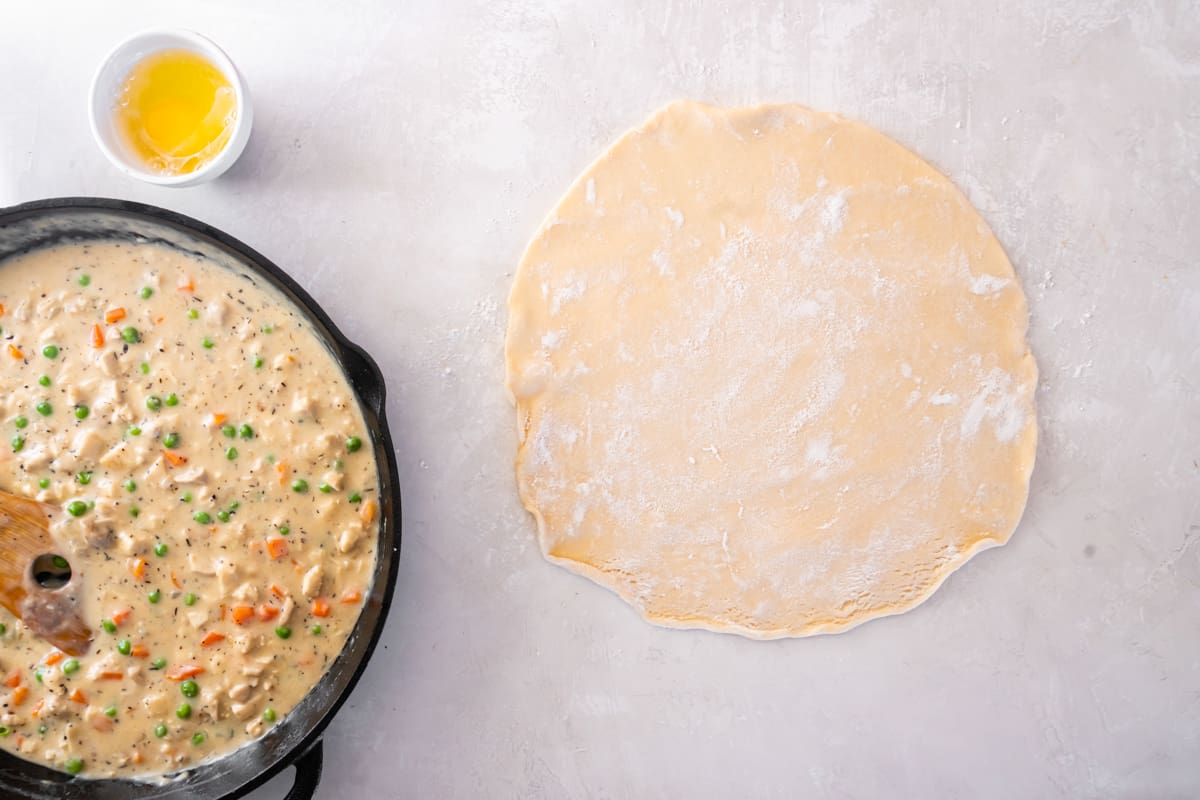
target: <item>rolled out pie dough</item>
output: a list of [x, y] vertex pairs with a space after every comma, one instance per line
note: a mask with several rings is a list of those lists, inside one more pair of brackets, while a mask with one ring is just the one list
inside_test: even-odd
[[677, 101], [622, 138], [577, 180], [528, 246], [511, 289], [506, 375], [519, 417], [518, 485], [546, 557], [617, 592], [651, 622], [770, 638], [842, 631], [869, 619], [912, 609], [977, 551], [1007, 542], [1022, 512], [1035, 453], [1035, 363], [1026, 343], [1027, 304], [1009, 261], [982, 219], [947, 178], [895, 142], [862, 124], [794, 105], [728, 110]]

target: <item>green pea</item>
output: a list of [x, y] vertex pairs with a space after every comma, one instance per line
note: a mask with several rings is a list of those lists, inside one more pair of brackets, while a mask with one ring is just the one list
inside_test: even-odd
[[269, 707], [264, 710], [262, 716], [263, 720], [269, 723], [275, 722], [276, 718], [276, 713], [273, 708]]
[[350, 502], [356, 504], [362, 502], [362, 498], [361, 493], [355, 492], [350, 494], [348, 498]]
[[181, 501], [185, 503], [190, 503], [193, 498], [191, 492], [185, 492], [181, 497]]
[[0, 636], [2, 636], [7, 633], [7, 627], [4, 623], [0, 623]]
[[197, 319], [199, 315], [196, 309], [192, 308], [187, 311], [187, 317], [190, 319]]
[[192, 709], [189, 703], [181, 703], [176, 710], [176, 716], [181, 719], [188, 719], [191, 715]]
[[[71, 774], [79, 774], [84, 768], [84, 761], [77, 757], [68, 758], [64, 765], [66, 771]], [[90, 279], [86, 282], [83, 281], [87, 276], [80, 277], [81, 284], [86, 286]]]
[[147, 408], [153, 411], [157, 411], [161, 409], [162, 405], [162, 399], [154, 395], [150, 395], [145, 402]]
[[197, 731], [191, 738], [192, 744], [195, 746], [199, 746], [203, 745], [206, 740], [206, 733]]
[[230, 438], [234, 438], [237, 432], [235, 426], [230, 424], [222, 426], [222, 432], [225, 437]]
[[154, 547], [154, 552], [156, 556], [162, 557], [166, 555], [168, 551], [168, 545], [162, 542], [158, 542]]
[[183, 601], [186, 606], [193, 606], [197, 600], [197, 596], [193, 593], [189, 592], [184, 595]]
[[172, 393], [167, 396], [165, 400], [165, 404], [170, 407], [176, 407], [179, 403], [179, 399], [176, 394]]
[[40, 724], [37, 729], [37, 732], [43, 736], [48, 730], [46, 724]]
[[10, 442], [13, 453], [19, 452], [22, 450], [25, 444], [25, 439], [19, 435], [13, 437]]
[[49, 478], [42, 478], [38, 480], [38, 486], [42, 489], [46, 489], [50, 486], [51, 482]]
[[135, 506], [130, 508], [129, 513], [132, 518], [137, 518], [140, 514], [140, 509]]
[[253, 360], [252, 364], [255, 369], [258, 369], [262, 367], [264, 363], [262, 358], [256, 355]]
[[79, 420], [85, 420], [90, 414], [90, 408], [86, 405], [80, 405], [75, 408], [74, 413], [75, 417]]
[[204, 337], [201, 342], [202, 346], [206, 349], [211, 349], [215, 346], [213, 340], [209, 337]]
[[163, 657], [159, 657], [154, 659], [151, 663], [150, 670], [160, 670], [164, 668], [167, 664], [167, 660]]
[[220, 522], [225, 523], [229, 522], [231, 516], [229, 512], [225, 510], [221, 510], [216, 513], [217, 518]]
[[279, 534], [286, 536], [290, 533], [290, 528], [285, 525], [279, 527]]
[[243, 424], [239, 426], [238, 431], [239, 436], [243, 439], [252, 439], [254, 436], [254, 429], [248, 424], [243, 423]]
[[69, 568], [69, 562], [64, 557], [57, 555], [53, 555], [51, 559], [53, 565], [60, 570]]
[[234, 447], [229, 447], [226, 451], [225, 455], [228, 460], [236, 460], [238, 457], [238, 450]]
[[155, 589], [148, 593], [147, 600], [152, 604], [157, 604], [160, 602], [162, 595], [160, 589]]
[[139, 294], [142, 299], [148, 299], [154, 294], [154, 290], [149, 287], [142, 287]]
[[40, 684], [44, 682], [42, 670], [36, 670], [34, 674], [35, 676], [35, 680]]
[[174, 432], [168, 432], [163, 438], [162, 442], [165, 447], [169, 449], [174, 449], [180, 444], [180, 437], [178, 433]]
[[101, 624], [105, 631], [111, 634], [117, 632], [117, 625], [110, 619], [104, 619]]
[[322, 626], [318, 624], [314, 624], [311, 628], [312, 634], [317, 635], [321, 635], [322, 631]]
[[140, 436], [142, 433], [142, 429], [137, 426], [133, 426], [128, 429], [128, 433], [132, 436]]
[[41, 375], [38, 380], [39, 385], [44, 387], [48, 387], [52, 384], [51, 378], [47, 375]]
[[126, 326], [121, 331], [121, 336], [124, 341], [129, 344], [133, 344], [137, 343], [142, 339], [139, 332], [134, 326]]
[[104, 709], [103, 713], [107, 716], [111, 718], [115, 718], [117, 714], [117, 709], [114, 705], [110, 705]]
[[70, 658], [63, 662], [62, 669], [63, 674], [68, 675], [72, 674], [78, 671], [80, 667], [80, 662], [74, 658]]
[[287, 639], [291, 636], [291, 631], [290, 627], [286, 626], [278, 626], [275, 628], [275, 632], [278, 637], [282, 639]]
[[348, 452], [356, 452], [362, 447], [362, 440], [356, 436], [351, 436], [346, 440], [345, 445]]
[[163, 738], [168, 734], [168, 729], [165, 724], [160, 722], [155, 726], [154, 731], [154, 735], [158, 738]]
[[12, 733], [12, 729], [9, 727], [0, 725], [0, 737], [7, 737]]
[[41, 416], [49, 416], [53, 410], [52, 405], [47, 401], [41, 401], [34, 407]]
[[80, 500], [73, 500], [67, 504], [66, 509], [71, 516], [76, 517], [82, 516], [87, 510], [87, 504]]
[[194, 698], [199, 694], [199, 687], [197, 681], [190, 679], [186, 679], [180, 685], [180, 691], [185, 697]]
[[90, 482], [92, 477], [92, 473], [88, 471], [77, 473], [76, 478], [77, 482], [81, 485], [88, 485]]
[[136, 483], [131, 477], [122, 483], [124, 489], [130, 492], [133, 492], [138, 488]]
[[206, 510], [199, 510], [193, 514], [193, 520], [198, 523], [206, 525], [212, 523], [212, 517]]
[[142, 374], [146, 375], [150, 374], [150, 366], [148, 362], [143, 362], [139, 365], [139, 369]]
[[42, 352], [45, 357], [49, 359], [55, 359], [59, 354], [60, 350], [56, 345], [50, 344], [43, 348]]
[[261, 328], [263, 333], [272, 333], [275, 327], [270, 323], [264, 323]]
[[230, 512], [236, 511], [240, 507], [240, 503], [236, 501], [232, 501], [228, 507]]
[[117, 644], [117, 651], [122, 655], [130, 655], [132, 647], [131, 642], [127, 639], [122, 639]]
[[333, 492], [333, 487], [326, 483], [321, 483], [318, 488], [320, 492], [327, 494]]
[[298, 478], [291, 482], [291, 487], [294, 492], [299, 493], [303, 493], [308, 491], [308, 484], [306, 480]]
[[23, 416], [18, 416], [14, 421], [14, 425], [19, 429], [24, 429], [28, 424], [28, 419]]
[[79, 276], [78, 281], [79, 285], [84, 287], [88, 286], [91, 282], [91, 278], [89, 274], [84, 273]]

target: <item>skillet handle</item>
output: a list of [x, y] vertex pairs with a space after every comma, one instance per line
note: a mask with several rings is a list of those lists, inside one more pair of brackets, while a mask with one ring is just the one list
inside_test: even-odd
[[343, 345], [341, 349], [342, 362], [352, 385], [364, 402], [379, 417], [384, 416], [386, 405], [386, 386], [381, 372], [374, 359], [359, 347], [353, 344]]
[[323, 763], [323, 744], [319, 738], [295, 763], [296, 771], [293, 786], [283, 800], [311, 800], [314, 796], [321, 778]]

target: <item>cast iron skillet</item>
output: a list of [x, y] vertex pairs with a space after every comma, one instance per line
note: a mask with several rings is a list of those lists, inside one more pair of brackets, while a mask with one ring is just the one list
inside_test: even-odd
[[72, 800], [229, 800], [245, 795], [290, 764], [296, 767], [296, 778], [286, 800], [311, 799], [319, 783], [322, 766], [321, 733], [353, 688], [364, 669], [382, 630], [395, 585], [400, 546], [400, 498], [397, 466], [385, 417], [385, 384], [376, 363], [365, 352], [345, 338], [310, 296], [282, 270], [245, 244], [199, 221], [156, 207], [126, 201], [92, 198], [64, 198], [35, 201], [0, 210], [0, 259], [54, 244], [103, 240], [161, 244], [212, 259], [244, 274], [249, 280], [273, 286], [302, 310], [345, 372], [360, 401], [379, 466], [381, 523], [373, 585], [355, 628], [339, 656], [317, 686], [293, 710], [260, 739], [218, 759], [198, 766], [165, 785], [120, 779], [92, 779], [69, 776], [0, 751], [0, 787], [5, 798]]

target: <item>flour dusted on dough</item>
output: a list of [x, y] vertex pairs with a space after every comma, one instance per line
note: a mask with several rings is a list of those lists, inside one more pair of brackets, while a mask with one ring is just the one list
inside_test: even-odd
[[1026, 301], [1000, 245], [954, 185], [914, 155], [864, 125], [792, 105], [727, 111], [683, 101], [669, 106], [623, 138], [579, 179], [530, 244], [513, 283], [506, 357], [509, 385], [519, 415], [518, 485], [547, 557], [614, 590], [652, 622], [769, 638], [837, 631], [915, 606], [976, 551], [1008, 540], [1024, 506], [1036, 441], [1033, 395], [1037, 369], [1025, 343]]

